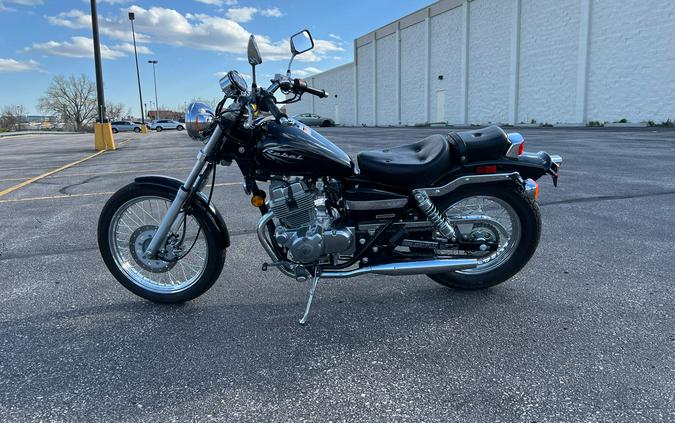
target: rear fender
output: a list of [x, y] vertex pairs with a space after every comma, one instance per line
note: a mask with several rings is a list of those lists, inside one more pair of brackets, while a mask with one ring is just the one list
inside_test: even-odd
[[460, 176], [481, 174], [498, 173], [496, 174], [517, 172], [523, 180], [531, 179], [536, 180], [547, 174], [551, 175], [554, 185], [557, 186], [560, 165], [563, 160], [558, 156], [552, 156], [542, 151], [537, 153], [525, 152], [516, 158], [509, 158], [505, 157], [486, 161], [474, 162], [466, 163], [461, 166], [455, 167], [436, 182], [435, 186], [442, 185]]
[[[230, 246], [230, 239], [228, 230], [225, 222], [222, 216], [213, 203], [208, 203], [208, 198], [204, 193], [200, 191], [193, 198], [193, 205], [199, 208], [212, 218], [218, 228], [221, 235], [220, 238], [221, 248], [227, 248]], [[135, 178], [135, 182], [139, 184], [146, 184], [164, 187], [176, 191], [182, 186], [183, 182], [175, 178], [157, 175], [150, 175]]]

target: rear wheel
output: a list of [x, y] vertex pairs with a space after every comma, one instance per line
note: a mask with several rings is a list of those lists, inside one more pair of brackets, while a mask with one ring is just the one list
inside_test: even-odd
[[320, 126], [323, 127], [329, 127], [331, 126], [331, 122], [327, 120], [326, 120], [322, 122]]
[[117, 134], [119, 132], [118, 129], [114, 128], [112, 128], [112, 132], [113, 134]]
[[181, 125], [179, 125], [175, 128], [179, 131], [181, 131], [185, 128]]
[[[443, 285], [457, 289], [469, 290], [484, 289], [506, 281], [520, 271], [533, 255], [539, 243], [541, 228], [541, 220], [538, 205], [518, 188], [501, 185], [461, 188], [449, 198], [445, 199], [437, 206], [453, 224], [464, 239], [475, 241], [488, 241], [498, 243], [497, 251], [472, 251], [463, 253], [469, 257], [481, 259], [483, 263], [476, 268], [429, 275], [431, 279]], [[483, 221], [464, 224], [455, 223], [466, 217], [484, 216]], [[449, 252], [454, 256], [460, 252]]]
[[137, 127], [136, 127], [132, 130], [136, 133], [140, 133], [141, 131], [141, 129]]
[[188, 213], [176, 232], [170, 235], [163, 253], [154, 259], [145, 258], [143, 254], [175, 196], [175, 192], [165, 187], [133, 183], [122, 188], [111, 197], [101, 213], [98, 226], [98, 245], [105, 263], [110, 271], [121, 284], [130, 291], [148, 300], [161, 303], [178, 303], [194, 299], [208, 290], [218, 278], [224, 264], [225, 252], [220, 246], [218, 227], [204, 210], [196, 208]]
[[155, 128], [157, 129], [155, 130], [158, 132], [160, 132], [164, 129], [160, 126], [159, 126]]

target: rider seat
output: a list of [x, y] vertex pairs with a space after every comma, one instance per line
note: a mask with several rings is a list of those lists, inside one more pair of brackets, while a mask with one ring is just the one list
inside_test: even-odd
[[492, 126], [471, 131], [455, 132], [448, 133], [448, 139], [456, 153], [461, 163], [485, 161], [503, 157], [506, 153], [510, 145], [507, 134], [499, 126]]
[[427, 186], [444, 173], [448, 171], [451, 165], [450, 154], [450, 148], [446, 138], [441, 135], [433, 135], [414, 143], [397, 147], [362, 152], [357, 155], [357, 159], [361, 175], [388, 185], [410, 188], [415, 188]]

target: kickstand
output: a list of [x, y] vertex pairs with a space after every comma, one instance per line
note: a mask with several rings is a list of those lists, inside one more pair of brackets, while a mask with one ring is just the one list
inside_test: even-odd
[[319, 276], [312, 276], [310, 283], [309, 294], [307, 302], [305, 311], [303, 317], [299, 321], [299, 325], [304, 325], [307, 321], [309, 313], [313, 300], [316, 288], [319, 281]]

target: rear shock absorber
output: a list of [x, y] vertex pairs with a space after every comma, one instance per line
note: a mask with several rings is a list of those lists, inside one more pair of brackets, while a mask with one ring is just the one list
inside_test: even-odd
[[439, 211], [433, 203], [426, 192], [421, 190], [414, 193], [414, 197], [419, 207], [438, 231], [446, 238], [453, 242], [456, 241], [456, 237], [455, 230], [443, 215]]

